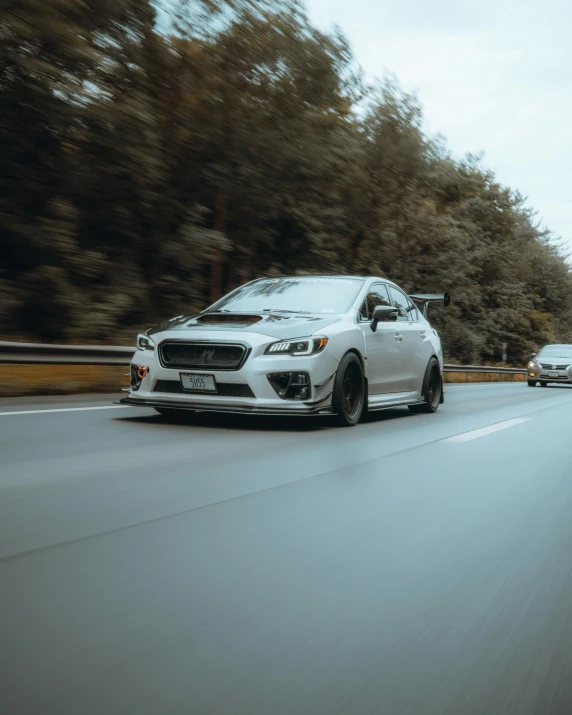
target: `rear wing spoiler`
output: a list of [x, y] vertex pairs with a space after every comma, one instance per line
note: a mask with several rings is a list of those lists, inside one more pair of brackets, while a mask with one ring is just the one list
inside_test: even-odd
[[411, 300], [418, 304], [422, 310], [424, 317], [427, 317], [428, 308], [431, 303], [439, 303], [446, 307], [451, 303], [451, 297], [449, 293], [444, 293], [442, 294], [418, 294], [410, 295]]

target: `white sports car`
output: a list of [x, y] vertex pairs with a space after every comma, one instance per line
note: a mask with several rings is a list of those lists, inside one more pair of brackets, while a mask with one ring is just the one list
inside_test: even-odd
[[258, 279], [235, 290], [195, 317], [181, 315], [139, 336], [130, 371], [131, 385], [121, 404], [150, 407], [165, 415], [180, 410], [287, 415], [334, 414], [340, 426], [354, 426], [366, 412], [406, 404], [412, 411], [434, 413], [443, 401], [443, 357], [440, 338], [425, 316], [430, 302], [450, 303], [448, 294], [407, 296], [397, 285], [383, 278], [343, 276], [296, 276]]

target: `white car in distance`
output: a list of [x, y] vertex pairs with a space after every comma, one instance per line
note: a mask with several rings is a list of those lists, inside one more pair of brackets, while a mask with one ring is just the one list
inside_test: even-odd
[[259, 279], [239, 287], [196, 316], [178, 316], [139, 336], [131, 367], [131, 387], [122, 404], [149, 407], [166, 416], [180, 410], [283, 415], [334, 415], [341, 426], [355, 426], [366, 412], [405, 405], [415, 412], [434, 413], [443, 401], [443, 356], [440, 338], [426, 318], [427, 306], [433, 302], [449, 305], [448, 294], [407, 296], [397, 285], [384, 278], [323, 275]]
[[528, 364], [528, 387], [535, 387], [538, 383], [544, 388], [550, 383], [572, 384], [572, 345], [568, 344], [551, 344], [543, 347], [539, 353], [533, 355], [531, 360]]

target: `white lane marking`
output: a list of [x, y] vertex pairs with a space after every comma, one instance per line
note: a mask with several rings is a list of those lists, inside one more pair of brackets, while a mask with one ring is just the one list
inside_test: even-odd
[[81, 407], [73, 408], [60, 408], [54, 409], [32, 410], [25, 410], [5, 412], [0, 412], [0, 416], [26, 415], [35, 414], [66, 412], [86, 411], [93, 410], [123, 409], [127, 409], [129, 405], [108, 405], [104, 406]]
[[473, 440], [490, 434], [502, 430], [512, 427], [530, 420], [530, 417], [520, 417], [501, 422], [481, 428], [473, 430], [445, 439], [444, 442], [455, 443], [461, 443]]

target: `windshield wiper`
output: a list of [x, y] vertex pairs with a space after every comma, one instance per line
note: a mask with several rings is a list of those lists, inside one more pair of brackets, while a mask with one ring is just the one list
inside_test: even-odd
[[310, 314], [310, 312], [309, 311], [299, 310], [289, 310], [277, 308], [266, 308], [268, 309], [263, 309], [263, 312], [289, 313], [292, 314]]

